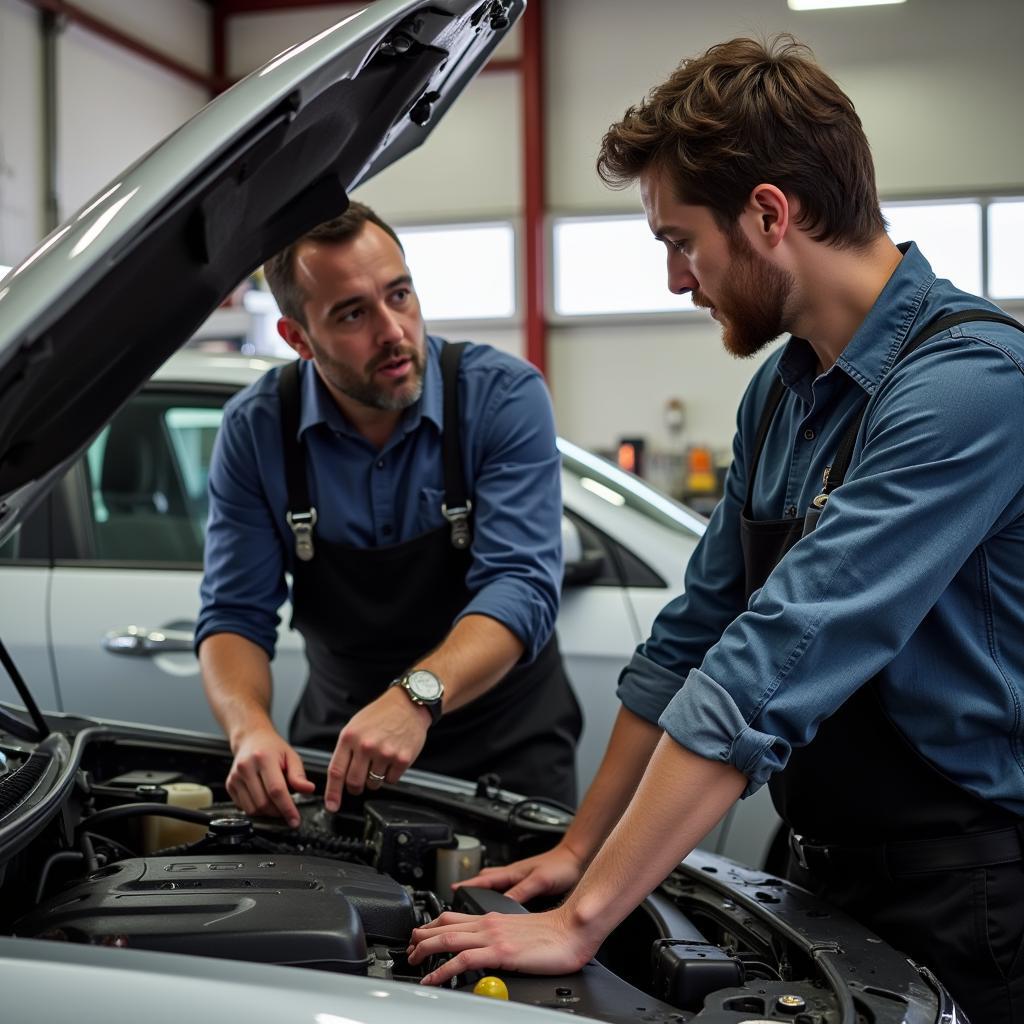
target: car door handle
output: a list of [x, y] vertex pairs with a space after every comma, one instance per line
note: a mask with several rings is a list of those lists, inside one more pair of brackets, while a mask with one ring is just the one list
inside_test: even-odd
[[194, 636], [193, 631], [178, 629], [160, 629], [150, 630], [134, 626], [130, 626], [124, 629], [112, 630], [105, 635], [102, 642], [103, 648], [112, 654], [147, 657], [168, 653], [193, 652]]

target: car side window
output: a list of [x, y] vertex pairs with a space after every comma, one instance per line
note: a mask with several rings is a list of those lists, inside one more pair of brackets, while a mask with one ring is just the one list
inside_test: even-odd
[[44, 499], [27, 514], [0, 546], [0, 564], [22, 564], [33, 565], [48, 564], [50, 556], [50, 544], [51, 528], [49, 499]]
[[18, 560], [19, 554], [20, 529], [16, 529], [11, 535], [0, 544], [0, 562], [13, 562]]
[[569, 588], [581, 586], [644, 587], [660, 588], [666, 586], [665, 581], [635, 554], [573, 511], [565, 509], [563, 513], [563, 544], [566, 558], [563, 586]]
[[208, 507], [206, 486], [213, 443], [223, 415], [219, 396], [191, 396], [187, 402], [174, 393], [144, 392], [134, 397], [96, 438], [83, 459], [89, 482], [89, 499], [94, 549], [90, 560], [198, 567], [201, 563]]

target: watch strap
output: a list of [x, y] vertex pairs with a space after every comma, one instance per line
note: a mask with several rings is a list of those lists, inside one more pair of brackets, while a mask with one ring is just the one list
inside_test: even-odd
[[426, 708], [431, 716], [431, 725], [435, 724], [442, 716], [443, 683], [441, 684], [442, 692], [435, 700], [425, 700], [414, 694], [407, 684], [411, 673], [407, 673], [391, 681], [389, 687], [401, 687], [410, 701], [415, 705]]

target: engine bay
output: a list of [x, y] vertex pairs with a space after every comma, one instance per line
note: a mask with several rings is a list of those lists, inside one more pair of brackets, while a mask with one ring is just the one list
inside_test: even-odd
[[[470, 913], [526, 913], [530, 910], [497, 892], [450, 886], [485, 867], [532, 855], [553, 846], [572, 818], [564, 809], [540, 799], [522, 799], [495, 788], [493, 778], [471, 784], [415, 773], [367, 798], [347, 796], [339, 813], [327, 813], [319, 796], [299, 797], [300, 825], [293, 829], [276, 819], [249, 819], [228, 802], [222, 783], [231, 761], [225, 745], [209, 737], [168, 740], [166, 734], [91, 724], [33, 745], [0, 741], [0, 853], [4, 854], [0, 933], [24, 938], [281, 965], [414, 986], [438, 961], [412, 966], [405, 957], [412, 929], [450, 908]], [[833, 919], [808, 893], [710, 854], [694, 854], [611, 934], [594, 961], [572, 976], [534, 977], [501, 972], [511, 1000], [602, 1020], [716, 1024], [785, 1020], [803, 1024], [837, 1024], [936, 1019], [907, 1016], [911, 996], [928, 997], [928, 987], [906, 961], [853, 924]], [[17, 843], [2, 828], [15, 810], [23, 816]], [[327, 758], [306, 768], [321, 790]], [[450, 987], [471, 992], [480, 975], [455, 978]]]

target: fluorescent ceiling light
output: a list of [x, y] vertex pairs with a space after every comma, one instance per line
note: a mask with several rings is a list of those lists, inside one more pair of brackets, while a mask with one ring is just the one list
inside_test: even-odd
[[902, 3], [906, 0], [787, 0], [789, 8], [794, 11], [805, 11], [810, 10], [868, 6]]

